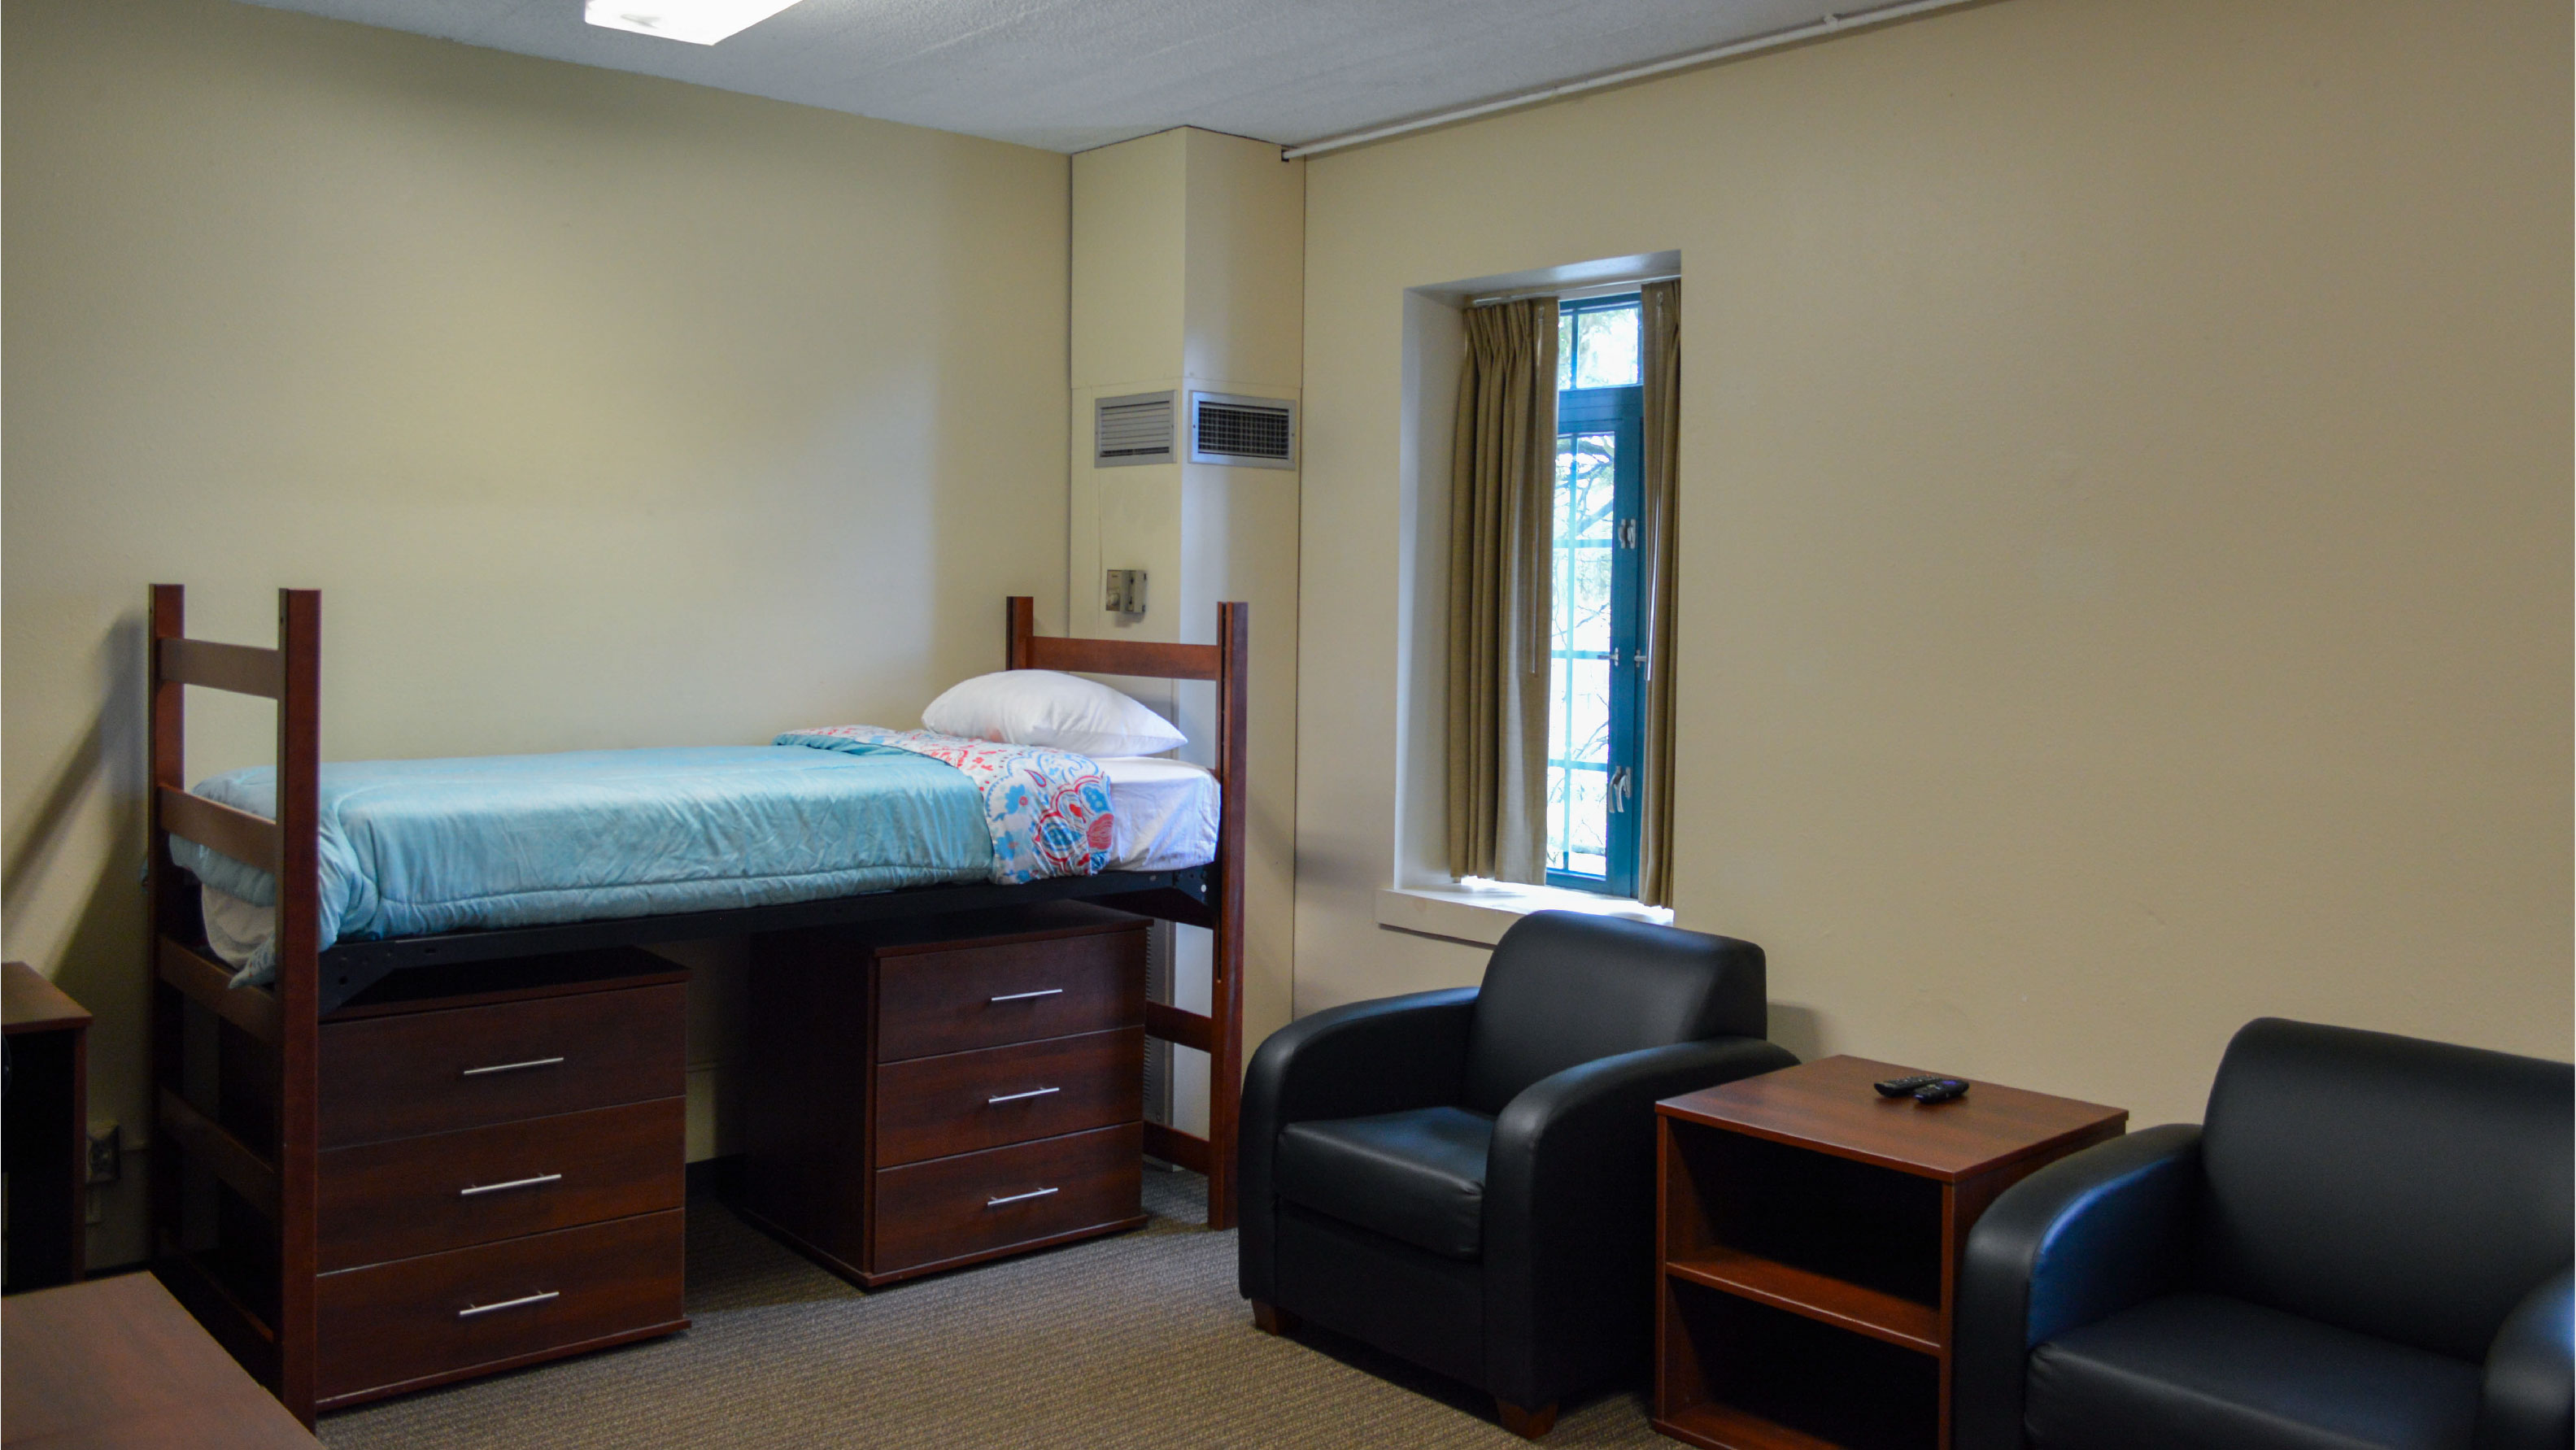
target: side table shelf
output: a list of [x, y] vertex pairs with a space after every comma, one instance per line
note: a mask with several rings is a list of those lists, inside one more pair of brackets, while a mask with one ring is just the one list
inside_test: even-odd
[[2003, 1189], [2052, 1160], [2125, 1131], [2125, 1111], [1983, 1083], [1956, 1102], [1929, 1106], [1877, 1097], [1870, 1084], [1915, 1069], [1839, 1056], [1659, 1103], [1659, 1279], [1655, 1427], [1667, 1436], [1715, 1450], [1945, 1450], [1949, 1443], [1950, 1355], [1959, 1254], [1969, 1227]]
[[88, 1176], [86, 1035], [93, 1015], [24, 962], [0, 963], [0, 1033], [5, 1033], [9, 1062], [4, 1125], [0, 1123], [0, 1163], [5, 1163], [6, 1203], [5, 1269], [0, 1269], [0, 1285], [12, 1293], [81, 1282], [85, 1273], [85, 1212]]
[[1941, 1342], [1940, 1316], [1937, 1307], [1732, 1248], [1714, 1245], [1669, 1262], [1665, 1269], [1672, 1278], [1731, 1293], [1897, 1345], [1938, 1354]]

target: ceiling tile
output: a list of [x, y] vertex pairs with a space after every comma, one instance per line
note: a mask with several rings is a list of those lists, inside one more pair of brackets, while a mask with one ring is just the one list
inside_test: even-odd
[[1813, 0], [1108, 0], [807, 0], [710, 48], [585, 25], [581, 0], [255, 0], [251, 2], [542, 57], [617, 69], [1060, 151], [1077, 151], [1185, 124], [1292, 145], [1769, 33], [1816, 20], [1835, 7]]

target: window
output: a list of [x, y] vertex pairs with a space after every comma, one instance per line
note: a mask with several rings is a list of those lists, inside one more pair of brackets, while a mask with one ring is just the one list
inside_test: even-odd
[[1636, 890], [1635, 766], [1639, 753], [1641, 651], [1637, 523], [1642, 484], [1639, 300], [1631, 294], [1564, 303], [1560, 311], [1558, 455], [1554, 505], [1554, 606], [1548, 746], [1547, 884], [1631, 896]]

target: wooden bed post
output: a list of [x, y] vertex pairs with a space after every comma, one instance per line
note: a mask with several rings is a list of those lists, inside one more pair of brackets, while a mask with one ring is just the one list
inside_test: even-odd
[[279, 649], [283, 675], [277, 717], [277, 821], [280, 832], [276, 988], [282, 1018], [275, 1137], [279, 1195], [279, 1399], [308, 1427], [314, 1423], [316, 1390], [317, 1154], [319, 935], [318, 823], [320, 591], [283, 589], [279, 593]]
[[1028, 596], [1011, 596], [1006, 599], [1006, 619], [1008, 643], [1006, 653], [1006, 668], [1016, 670], [1029, 668], [1030, 641], [1034, 632], [1033, 615], [1033, 598]]
[[[151, 587], [147, 655], [148, 753], [146, 890], [150, 925], [152, 1102], [184, 1092], [184, 998], [154, 970], [162, 940], [184, 934], [182, 892], [174, 885], [160, 790], [184, 790], [184, 686], [164, 673], [163, 641], [184, 638], [185, 608], [183, 585], [157, 584]], [[147, 1257], [159, 1261], [183, 1249], [183, 1179], [178, 1152], [156, 1151], [150, 1163]]]
[[1237, 1124], [1242, 1072], [1242, 977], [1244, 958], [1245, 845], [1249, 787], [1248, 744], [1249, 603], [1220, 602], [1218, 627], [1222, 666], [1219, 682], [1221, 731], [1217, 771], [1221, 787], [1216, 914], [1211, 1001], [1214, 1031], [1211, 1045], [1208, 1174], [1208, 1226], [1212, 1229], [1232, 1228], [1236, 1221]]

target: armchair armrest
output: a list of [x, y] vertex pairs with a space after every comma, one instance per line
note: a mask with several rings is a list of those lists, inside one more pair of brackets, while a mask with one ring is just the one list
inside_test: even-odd
[[1633, 1051], [1584, 1063], [1539, 1080], [1513, 1098], [1498, 1116], [1488, 1160], [1483, 1230], [1489, 1389], [1509, 1403], [1540, 1406], [1646, 1363], [1655, 1275], [1655, 1101], [1795, 1064], [1792, 1053], [1755, 1037], [1726, 1037]]
[[2576, 1272], [2564, 1269], [2529, 1292], [2508, 1316], [2489, 1350], [2475, 1440], [2476, 1450], [2562, 1450], [2576, 1433], [2576, 1306]]
[[2154, 1128], [2096, 1145], [2037, 1171], [1999, 1196], [1972, 1228], [1962, 1255], [1954, 1350], [1955, 1445], [1961, 1450], [2021, 1450], [2028, 1351], [2039, 1344], [2164, 1291], [2179, 1277], [2200, 1175], [2200, 1126], [2185, 1124]]
[[1248, 1065], [1238, 1112], [1239, 1288], [1245, 1298], [1276, 1302], [1274, 1158], [1279, 1131], [1291, 1122], [1370, 1115], [1453, 1102], [1460, 1087], [1478, 989], [1471, 986], [1347, 1004], [1296, 1020], [1264, 1039]]

